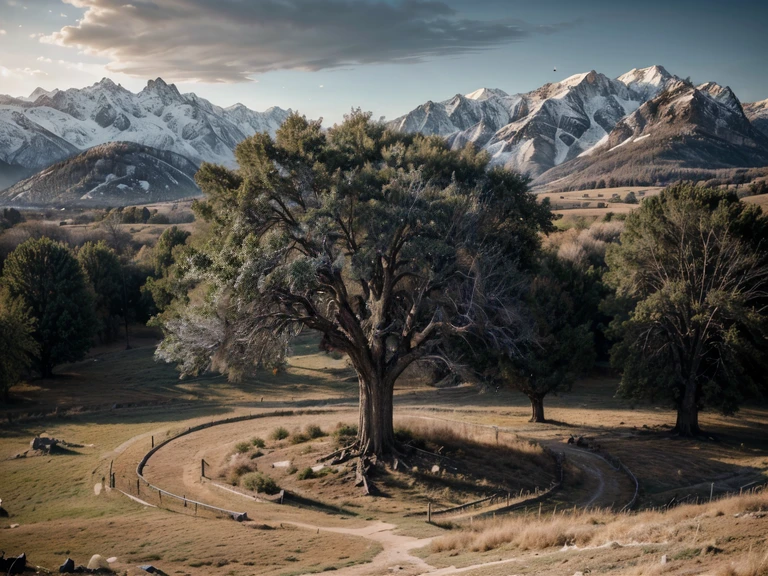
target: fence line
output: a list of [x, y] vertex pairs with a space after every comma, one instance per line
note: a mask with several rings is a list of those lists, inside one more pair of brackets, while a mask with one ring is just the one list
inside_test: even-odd
[[[184, 496], [177, 495], [152, 484], [143, 476], [143, 471], [149, 459], [161, 448], [173, 441], [189, 434], [215, 426], [270, 417], [291, 416], [309, 414], [316, 414], [334, 412], [334, 410], [283, 410], [256, 414], [252, 414], [229, 418], [222, 420], [213, 421], [190, 427], [156, 444], [146, 453], [136, 467], [137, 481], [137, 490], [139, 481], [144, 482], [145, 486], [158, 493], [161, 506], [163, 495], [170, 499], [182, 502], [185, 508], [189, 505], [194, 505], [196, 513], [198, 507], [230, 517], [237, 521], [249, 520], [246, 513], [225, 509], [199, 501], [189, 499]], [[127, 495], [127, 493], [119, 491]]]

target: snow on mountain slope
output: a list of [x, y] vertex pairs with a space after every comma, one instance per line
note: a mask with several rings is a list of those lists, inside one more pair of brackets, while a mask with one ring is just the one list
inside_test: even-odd
[[768, 100], [764, 100], [764, 101], [746, 104], [743, 105], [744, 112], [750, 120], [753, 125], [764, 134], [768, 136]]
[[150, 80], [142, 91], [136, 95], [106, 78], [92, 86], [80, 89], [46, 91], [38, 88], [27, 98], [0, 97], [0, 160], [33, 169], [39, 169], [91, 147], [115, 141], [129, 141], [182, 155], [198, 164], [205, 161], [235, 166], [233, 148], [246, 137], [260, 131], [274, 133], [291, 112], [273, 107], [264, 112], [255, 112], [240, 104], [225, 109], [193, 94], [181, 94], [173, 84], [166, 84], [162, 79]]
[[723, 169], [768, 166], [768, 137], [755, 128], [746, 116], [738, 99], [729, 88], [710, 82], [696, 86], [684, 81], [675, 81], [655, 97], [618, 122], [608, 136], [586, 154], [550, 170], [533, 182], [537, 186], [544, 186], [556, 182], [559, 188], [573, 187], [611, 177], [622, 183], [635, 182], [641, 185], [658, 182], [665, 183], [686, 176], [693, 177], [692, 170], [709, 171]]
[[442, 102], [428, 102], [409, 113], [388, 123], [392, 129], [446, 137], [453, 148], [461, 147], [470, 142], [487, 150], [492, 158], [491, 163], [528, 173], [535, 177], [558, 165], [587, 152], [610, 133], [617, 122], [678, 79], [659, 66], [632, 71], [615, 80], [593, 71], [572, 76], [560, 82], [549, 84], [531, 92], [511, 96], [500, 90], [483, 88], [464, 96], [459, 95]]
[[147, 146], [128, 142], [114, 142], [93, 147], [88, 150], [54, 165], [25, 180], [19, 182], [0, 193], [0, 203], [5, 205], [28, 206], [66, 205], [71, 206], [114, 206], [172, 200], [200, 194], [193, 177], [198, 168], [193, 162], [173, 152], [154, 149]]

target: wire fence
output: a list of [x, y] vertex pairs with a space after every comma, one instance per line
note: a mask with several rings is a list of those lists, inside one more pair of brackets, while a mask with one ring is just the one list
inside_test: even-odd
[[207, 516], [231, 518], [237, 521], [249, 520], [246, 512], [226, 509], [201, 501], [187, 498], [185, 494], [176, 494], [153, 484], [144, 477], [144, 469], [150, 459], [156, 452], [170, 443], [182, 437], [195, 432], [216, 426], [271, 417], [281, 417], [301, 415], [307, 415], [333, 412], [333, 410], [283, 410], [246, 415], [208, 422], [196, 426], [188, 427], [168, 436], [165, 440], [155, 444], [152, 436], [153, 447], [142, 457], [136, 468], [136, 475], [134, 479], [122, 477], [118, 479], [110, 472], [110, 487], [116, 489], [127, 496], [140, 503], [182, 513], [198, 516]]

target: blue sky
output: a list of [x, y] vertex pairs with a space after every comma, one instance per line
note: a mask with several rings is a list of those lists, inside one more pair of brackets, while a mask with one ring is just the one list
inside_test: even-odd
[[106, 76], [137, 92], [149, 78], [163, 77], [184, 92], [193, 91], [219, 105], [242, 103], [259, 111], [275, 104], [334, 122], [356, 106], [391, 119], [430, 99], [441, 100], [482, 87], [500, 88], [510, 93], [526, 91], [592, 68], [613, 77], [632, 69], [661, 63], [671, 72], [697, 83], [712, 80], [731, 87], [743, 102], [768, 99], [768, 2], [751, 0], [647, 0], [640, 2], [597, 0], [405, 0], [399, 1], [329, 0], [134, 0], [0, 0], [0, 93], [25, 96], [38, 86], [48, 89], [86, 86]]

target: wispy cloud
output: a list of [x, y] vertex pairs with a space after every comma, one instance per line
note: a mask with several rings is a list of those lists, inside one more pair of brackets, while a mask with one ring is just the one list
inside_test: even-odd
[[176, 81], [232, 82], [250, 81], [254, 75], [274, 70], [317, 70], [380, 63], [413, 63], [436, 57], [471, 53], [527, 39], [533, 35], [555, 33], [562, 24], [535, 26], [513, 19], [488, 21], [467, 18], [441, 0], [401, 0], [393, 3], [373, 0], [171, 0], [138, 0], [127, 3], [123, 0], [65, 0], [86, 13], [80, 21], [44, 38], [44, 42], [77, 48], [88, 54], [109, 58], [109, 70], [142, 77], [161, 75]]

